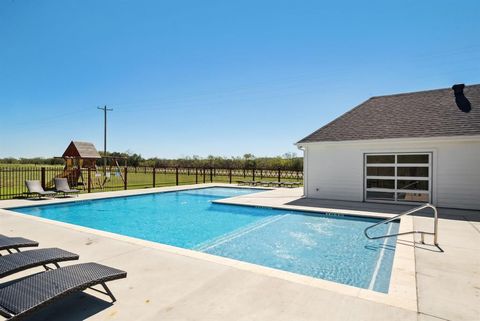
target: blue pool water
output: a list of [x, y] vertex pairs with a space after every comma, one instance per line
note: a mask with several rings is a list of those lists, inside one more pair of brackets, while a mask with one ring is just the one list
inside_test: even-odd
[[[211, 202], [223, 198], [262, 191], [257, 189], [219, 188], [214, 187], [181, 191], [87, 201], [64, 204], [17, 208], [12, 210], [23, 213], [157, 242], [235, 259], [274, 268], [382, 292], [388, 292], [389, 283], [395, 248], [396, 239], [376, 240], [367, 240], [363, 233], [364, 228], [376, 222], [375, 219], [263, 208], [217, 204]], [[398, 232], [398, 222], [378, 226], [375, 233]]]

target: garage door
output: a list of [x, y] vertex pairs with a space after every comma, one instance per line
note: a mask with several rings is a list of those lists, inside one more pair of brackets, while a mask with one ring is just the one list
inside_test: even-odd
[[411, 203], [422, 203], [431, 202], [432, 188], [431, 180], [432, 172], [432, 153], [389, 153], [387, 154], [365, 154], [365, 174], [364, 197], [365, 201]]

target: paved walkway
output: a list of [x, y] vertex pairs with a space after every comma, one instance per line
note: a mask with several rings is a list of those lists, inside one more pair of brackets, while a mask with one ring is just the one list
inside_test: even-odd
[[[61, 247], [79, 254], [82, 262], [95, 261], [128, 271], [128, 279], [111, 282], [111, 288], [119, 301], [112, 305], [96, 298], [97, 294], [90, 292], [70, 297], [46, 309], [32, 320], [238, 320], [390, 320], [480, 320], [480, 279], [479, 275], [480, 241], [480, 224], [472, 220], [479, 214], [471, 212], [455, 213], [441, 208], [441, 213], [454, 215], [440, 221], [440, 243], [444, 252], [438, 252], [429, 247], [416, 247], [415, 254], [417, 271], [418, 313], [413, 311], [363, 299], [348, 292], [342, 293], [310, 284], [307, 277], [304, 282], [292, 281], [244, 268], [239, 264], [227, 265], [215, 258], [146, 241], [139, 241], [103, 232], [92, 231], [62, 223], [48, 221], [0, 210], [0, 234], [22, 235], [39, 241], [42, 247]], [[309, 206], [334, 207], [335, 202], [316, 200], [299, 200], [302, 191], [298, 189], [281, 190], [257, 194], [257, 203], [270, 206], [274, 203], [278, 205], [301, 202], [308, 202]], [[415, 219], [416, 228], [430, 228], [431, 219], [420, 217]], [[0, 202], [0, 207], [14, 202]], [[338, 210], [347, 205], [338, 203]], [[382, 207], [381, 212], [389, 211]]]
[[[464, 216], [453, 215], [448, 219], [440, 219], [439, 226], [439, 242], [443, 252], [432, 251], [419, 245], [415, 251], [417, 278], [418, 307], [420, 312], [426, 315], [436, 316], [448, 320], [480, 320], [480, 234], [479, 223], [468, 220], [469, 215], [476, 215], [475, 220], [480, 219], [480, 212], [466, 212]], [[414, 223], [416, 229], [431, 229], [432, 221], [426, 218], [415, 217]], [[448, 214], [449, 210], [444, 209], [438, 211]], [[452, 214], [457, 211], [450, 211]]]

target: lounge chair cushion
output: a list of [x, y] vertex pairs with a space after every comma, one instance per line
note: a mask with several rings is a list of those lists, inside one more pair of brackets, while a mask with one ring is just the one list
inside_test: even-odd
[[36, 180], [26, 180], [25, 183], [28, 190], [28, 193], [32, 194], [45, 195], [52, 195], [56, 194], [55, 192], [51, 191], [45, 191], [42, 187], [40, 181]]
[[72, 189], [71, 189], [66, 178], [54, 178], [55, 188], [57, 192], [70, 193], [78, 193], [79, 191], [80, 190]]

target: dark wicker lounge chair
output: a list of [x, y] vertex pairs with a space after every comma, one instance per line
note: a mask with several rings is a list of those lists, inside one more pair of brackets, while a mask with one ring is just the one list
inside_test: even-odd
[[70, 294], [82, 291], [96, 285], [102, 285], [104, 291], [93, 289], [107, 295], [115, 302], [115, 298], [105, 283], [106, 282], [127, 277], [127, 273], [110, 267], [95, 263], [84, 263], [60, 268], [40, 273], [15, 281], [8, 285], [0, 289], [0, 314], [8, 318], [16, 319], [27, 315]]
[[71, 189], [68, 183], [68, 182], [67, 178], [55, 178], [54, 181], [55, 185], [55, 189], [57, 193], [63, 193], [64, 197], [65, 196], [68, 194], [77, 194], [77, 197], [80, 191], [76, 189]]
[[39, 249], [26, 251], [3, 256], [0, 257], [0, 278], [35, 267], [42, 266], [47, 269], [51, 269], [46, 264], [53, 264], [55, 267], [60, 268], [58, 263], [61, 262], [73, 260], [79, 260], [79, 255], [56, 248], [47, 248], [45, 249]]
[[259, 185], [264, 186], [268, 186], [272, 183], [269, 181], [260, 181], [256, 184]]
[[255, 186], [257, 182], [255, 181], [247, 181], [241, 180], [243, 181], [237, 181], [238, 185], [244, 185]]
[[20, 248], [29, 247], [36, 247], [40, 244], [38, 242], [27, 239], [20, 237], [9, 237], [2, 235], [0, 235], [0, 250], [5, 250], [9, 252], [10, 253], [12, 253], [12, 250], [17, 250], [15, 251], [20, 252]]
[[41, 185], [40, 181], [36, 180], [26, 180], [25, 183], [28, 190], [29, 191], [24, 193], [24, 194], [31, 195], [36, 195], [40, 198], [44, 196], [55, 196], [57, 192], [51, 191], [45, 191]]

